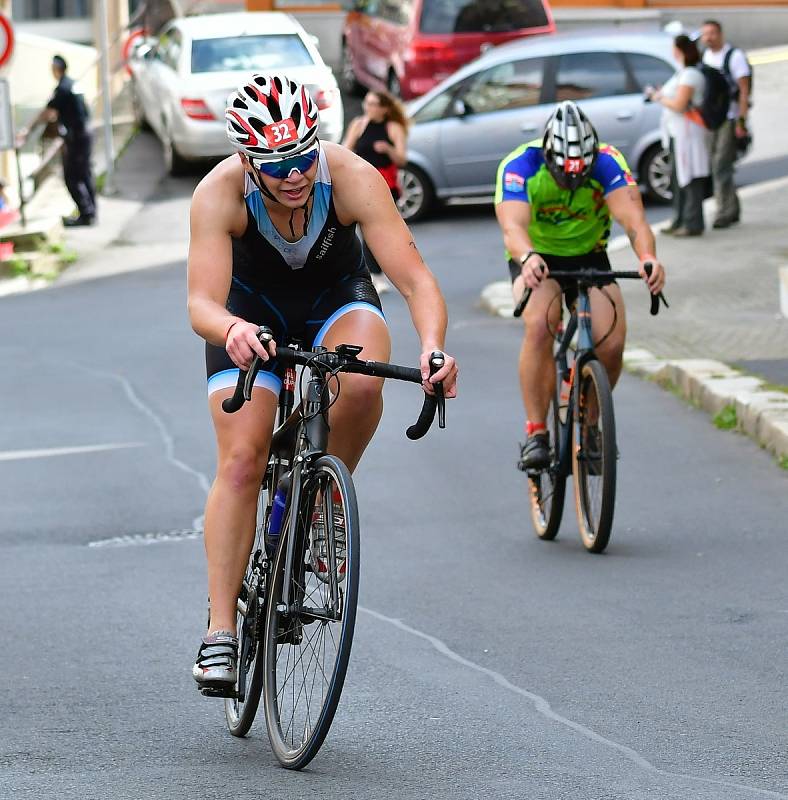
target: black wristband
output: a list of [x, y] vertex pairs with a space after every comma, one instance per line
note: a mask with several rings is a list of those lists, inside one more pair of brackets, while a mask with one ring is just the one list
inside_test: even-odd
[[533, 250], [529, 250], [526, 254], [519, 259], [521, 266], [525, 266], [526, 261], [533, 255], [539, 255]]

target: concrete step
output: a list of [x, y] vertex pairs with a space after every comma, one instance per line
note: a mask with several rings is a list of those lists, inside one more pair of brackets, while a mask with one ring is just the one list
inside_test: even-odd
[[0, 242], [13, 242], [16, 251], [32, 251], [49, 244], [62, 242], [64, 229], [60, 218], [53, 216], [32, 219], [24, 226], [19, 222], [0, 228]]

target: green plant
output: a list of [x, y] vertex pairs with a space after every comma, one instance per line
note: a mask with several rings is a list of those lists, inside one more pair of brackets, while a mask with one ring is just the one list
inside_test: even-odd
[[6, 262], [13, 276], [17, 276], [29, 274], [29, 266], [27, 261], [19, 256], [14, 256]]
[[787, 470], [788, 472], [788, 455], [782, 455], [779, 459], [779, 465], [783, 470]]
[[722, 430], [728, 430], [735, 429], [738, 423], [736, 410], [735, 406], [728, 404], [719, 412], [714, 416], [713, 421], [716, 427]]

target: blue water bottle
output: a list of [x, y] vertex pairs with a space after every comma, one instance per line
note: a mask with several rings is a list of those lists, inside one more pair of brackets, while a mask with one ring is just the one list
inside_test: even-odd
[[289, 489], [291, 477], [290, 473], [286, 473], [278, 481], [265, 536], [266, 550], [270, 558], [276, 552]]

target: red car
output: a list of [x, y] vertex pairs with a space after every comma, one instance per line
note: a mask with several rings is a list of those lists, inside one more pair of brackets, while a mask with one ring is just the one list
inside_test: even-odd
[[345, 90], [358, 92], [365, 86], [374, 89], [386, 89], [405, 100], [421, 95], [488, 48], [520, 37], [555, 32], [555, 27], [547, 0], [348, 0], [348, 11], [342, 35], [342, 78]]

